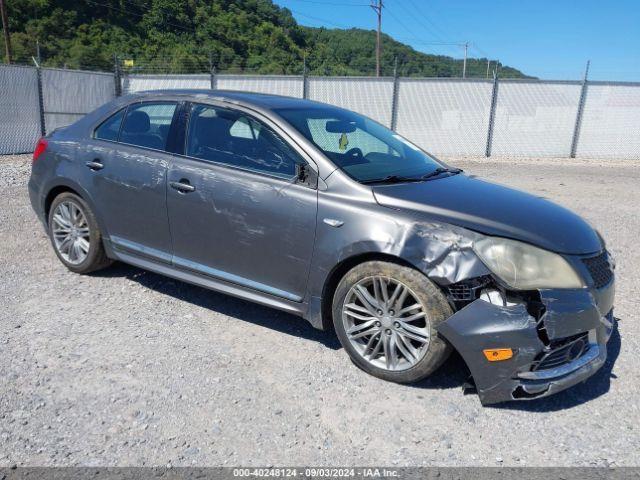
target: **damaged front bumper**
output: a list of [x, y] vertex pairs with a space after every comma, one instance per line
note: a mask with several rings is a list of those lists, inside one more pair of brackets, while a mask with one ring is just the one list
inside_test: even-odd
[[[482, 404], [490, 404], [513, 400], [533, 399], [551, 395], [583, 381], [592, 375], [605, 363], [607, 354], [606, 345], [613, 327], [613, 306], [615, 286], [613, 278], [607, 285], [599, 288], [540, 290], [535, 301], [521, 301], [499, 304], [480, 298], [466, 305], [438, 327], [439, 332], [453, 345], [463, 358], [471, 371]], [[508, 360], [489, 362], [483, 350], [511, 348], [514, 355]]]

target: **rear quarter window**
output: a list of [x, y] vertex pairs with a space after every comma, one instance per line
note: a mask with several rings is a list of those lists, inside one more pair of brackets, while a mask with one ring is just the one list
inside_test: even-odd
[[107, 119], [101, 124], [97, 127], [94, 133], [95, 138], [104, 140], [117, 141], [120, 129], [121, 124], [124, 116], [125, 109], [122, 109]]

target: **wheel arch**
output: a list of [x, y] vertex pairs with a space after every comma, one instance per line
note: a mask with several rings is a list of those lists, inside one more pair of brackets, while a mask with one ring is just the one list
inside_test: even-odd
[[43, 189], [46, 193], [43, 197], [42, 211], [43, 213], [45, 224], [48, 227], [50, 208], [55, 198], [62, 193], [69, 192], [75, 194], [85, 202], [91, 210], [100, 230], [108, 253], [110, 252], [110, 246], [108, 240], [108, 232], [98, 209], [92, 199], [90, 194], [83, 188], [72, 180], [64, 178], [59, 178], [49, 184]]
[[422, 272], [414, 265], [402, 258], [391, 254], [379, 252], [366, 252], [347, 257], [334, 266], [327, 276], [323, 285], [321, 301], [321, 317], [323, 330], [331, 330], [333, 326], [331, 315], [333, 299], [336, 289], [340, 281], [348, 271], [360, 264], [371, 261], [382, 261], [395, 264], [413, 269]]
[[84, 200], [83, 196], [78, 192], [72, 188], [67, 185], [59, 185], [50, 189], [45, 197], [44, 202], [43, 208], [44, 216], [45, 221], [48, 225], [51, 206], [55, 198], [59, 196], [60, 194], [68, 192], [76, 195]]

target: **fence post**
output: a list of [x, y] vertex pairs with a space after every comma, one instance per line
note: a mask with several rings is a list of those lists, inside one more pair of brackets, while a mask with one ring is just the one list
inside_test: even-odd
[[210, 89], [215, 91], [216, 87], [216, 70], [215, 65], [213, 59], [213, 52], [210, 52], [209, 56], [210, 76]]
[[42, 74], [40, 66], [33, 56], [32, 58], [36, 66], [37, 80], [37, 89], [39, 109], [39, 114], [40, 128], [41, 136], [46, 136], [46, 126], [45, 119], [44, 102], [43, 89]]
[[485, 157], [490, 157], [492, 147], [493, 133], [495, 118], [495, 114], [497, 103], [498, 91], [499, 85], [497, 72], [498, 71], [494, 70], [493, 75], [493, 82], [492, 95], [490, 107], [489, 122], [488, 127], [487, 140], [485, 152]]
[[392, 98], [391, 123], [390, 128], [393, 132], [396, 130], [397, 123], [398, 105], [399, 87], [400, 88], [399, 82], [398, 65], [397, 57], [395, 57], [394, 64], [394, 78]]
[[303, 71], [302, 78], [303, 86], [302, 84], [303, 89], [302, 96], [303, 99], [308, 99], [308, 78], [306, 62], [306, 56], [307, 55], [303, 56]]
[[122, 95], [122, 91], [121, 74], [119, 62], [118, 58], [116, 54], [114, 54], [114, 72], [115, 92], [115, 96], [118, 97]]
[[570, 158], [575, 158], [576, 156], [581, 127], [582, 119], [588, 86], [588, 76], [590, 61], [587, 61], [585, 72], [581, 88], [580, 98], [576, 116], [576, 120], [573, 133], [572, 140], [570, 155]]

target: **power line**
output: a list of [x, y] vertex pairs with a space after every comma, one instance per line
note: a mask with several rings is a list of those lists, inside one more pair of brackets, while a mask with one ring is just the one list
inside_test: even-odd
[[[440, 35], [426, 28], [422, 22], [420, 25], [428, 34], [437, 38], [438, 42], [425, 42], [424, 37], [420, 37], [414, 33], [407, 27], [405, 26], [398, 20], [398, 21], [403, 27], [406, 30], [413, 34], [416, 38], [415, 40], [409, 40], [411, 43], [431, 46], [431, 45], [454, 46], [462, 46], [463, 42], [454, 42], [450, 40], [443, 39]], [[406, 6], [401, 2], [397, 2], [397, 6], [403, 9], [405, 13], [411, 18], [415, 18], [416, 15], [404, 7]], [[414, 6], [417, 14], [421, 16], [429, 23], [435, 26], [424, 14]]]
[[[440, 31], [443, 35], [447, 36], [447, 34], [441, 29], [424, 14], [421, 9], [420, 10], [412, 0], [407, 0], [410, 4], [420, 17], [421, 17], [436, 30]], [[444, 43], [454, 43], [451, 40], [443, 38], [437, 33], [433, 31], [429, 32], [438, 40]], [[403, 7], [402, 3], [398, 3]], [[405, 10], [410, 14], [412, 13]]]
[[[418, 36], [410, 29], [396, 16], [395, 16], [391, 10], [389, 10], [388, 6], [386, 6], [387, 12], [401, 27], [409, 33], [415, 36], [415, 40], [418, 40], [413, 43], [418, 43], [419, 41], [419, 36]], [[400, 38], [396, 36], [395, 38]]]
[[358, 3], [354, 4], [342, 2], [328, 2], [317, 0], [289, 0], [292, 1], [313, 4], [324, 5], [335, 6], [352, 7], [356, 7], [369, 6], [369, 4], [362, 3]]
[[[438, 34], [434, 34], [440, 40], [442, 40], [442, 45], [453, 45], [464, 48], [467, 43], [466, 49], [471, 48], [476, 50], [482, 55], [486, 58], [490, 58], [490, 55], [483, 50], [474, 42], [461, 41], [455, 42], [448, 40], [443, 40]], [[447, 33], [435, 23], [415, 4], [413, 0], [407, 0], [412, 6], [418, 15], [431, 25], [434, 29], [440, 31], [443, 35], [447, 35]]]
[[287, 8], [293, 13], [302, 17], [306, 17], [307, 18], [318, 22], [322, 22], [338, 28], [342, 28], [346, 29], [350, 28], [350, 27], [343, 25], [337, 24], [329, 20], [309, 15], [303, 13], [290, 8], [286, 7]]

